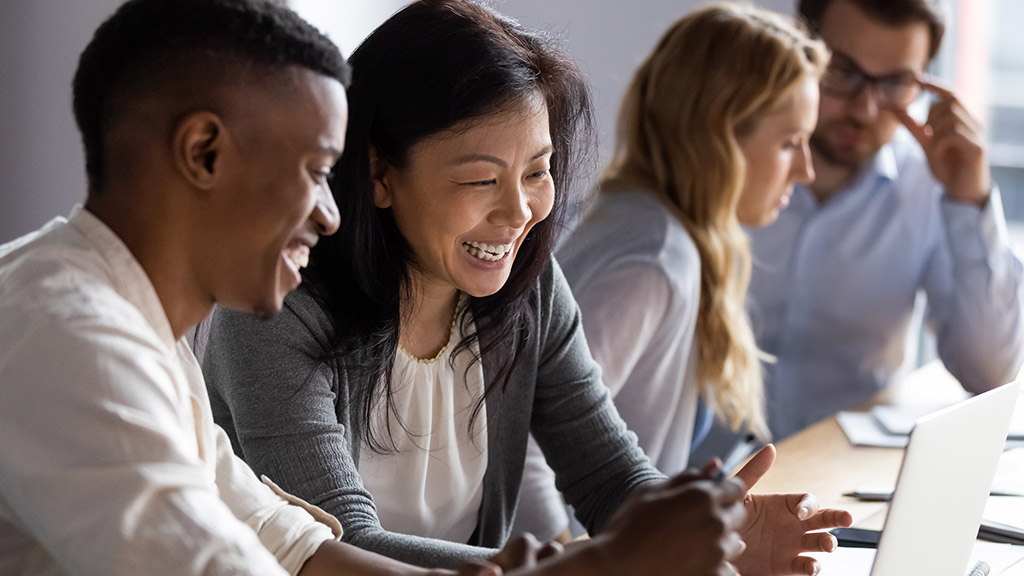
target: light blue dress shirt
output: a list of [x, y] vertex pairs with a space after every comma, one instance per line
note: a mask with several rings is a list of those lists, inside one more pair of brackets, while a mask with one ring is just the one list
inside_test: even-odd
[[999, 193], [995, 188], [984, 209], [946, 199], [942, 187], [932, 177], [920, 147], [903, 130], [845, 188], [821, 205], [804, 186], [797, 185], [788, 208], [768, 227], [749, 230], [754, 261], [748, 304], [760, 348], [778, 358], [764, 370], [770, 427], [778, 440], [835, 412], [859, 404], [892, 381], [906, 363], [908, 334], [915, 334], [921, 318], [914, 315], [915, 300], [922, 291], [927, 299], [927, 320], [936, 333], [939, 355], [947, 368], [970, 391], [979, 392], [1012, 380], [1021, 365], [1024, 347], [1021, 319], [1021, 264], [1009, 248]]

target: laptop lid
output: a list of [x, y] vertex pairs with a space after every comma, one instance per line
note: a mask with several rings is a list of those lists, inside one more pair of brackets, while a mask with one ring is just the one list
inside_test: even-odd
[[981, 519], [1020, 390], [1020, 382], [1014, 382], [968, 399], [918, 419], [911, 433], [880, 539], [870, 576], [905, 576], [910, 575], [965, 576]]

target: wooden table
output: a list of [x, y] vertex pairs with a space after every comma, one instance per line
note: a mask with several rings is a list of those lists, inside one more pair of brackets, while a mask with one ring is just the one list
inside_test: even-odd
[[[754, 493], [809, 492], [817, 496], [822, 506], [845, 508], [851, 512], [857, 525], [874, 527], [885, 507], [885, 503], [860, 501], [841, 495], [860, 486], [894, 486], [903, 454], [903, 449], [853, 446], [847, 439], [834, 417], [830, 417], [777, 443], [778, 457], [773, 467], [753, 488]], [[872, 405], [888, 404], [920, 408], [940, 408], [969, 396], [937, 360], [914, 371], [858, 409], [867, 411]]]

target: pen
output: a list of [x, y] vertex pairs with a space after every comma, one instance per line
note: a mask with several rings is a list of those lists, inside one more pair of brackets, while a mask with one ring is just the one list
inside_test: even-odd
[[978, 561], [974, 566], [968, 573], [967, 576], [989, 576], [990, 570], [990, 566], [986, 562], [982, 561]]
[[748, 434], [737, 441], [723, 460], [722, 466], [717, 476], [719, 478], [724, 478], [726, 474], [743, 462], [759, 445], [757, 438], [754, 434]]

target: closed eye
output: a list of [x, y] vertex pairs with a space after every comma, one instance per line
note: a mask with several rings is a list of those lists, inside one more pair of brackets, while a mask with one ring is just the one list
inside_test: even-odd
[[462, 184], [466, 186], [471, 186], [482, 187], [491, 185], [496, 184], [496, 179], [491, 179], [468, 182]]
[[320, 170], [313, 170], [312, 173], [314, 179], [317, 183], [322, 185], [326, 185], [333, 174], [333, 169], [322, 169]]

